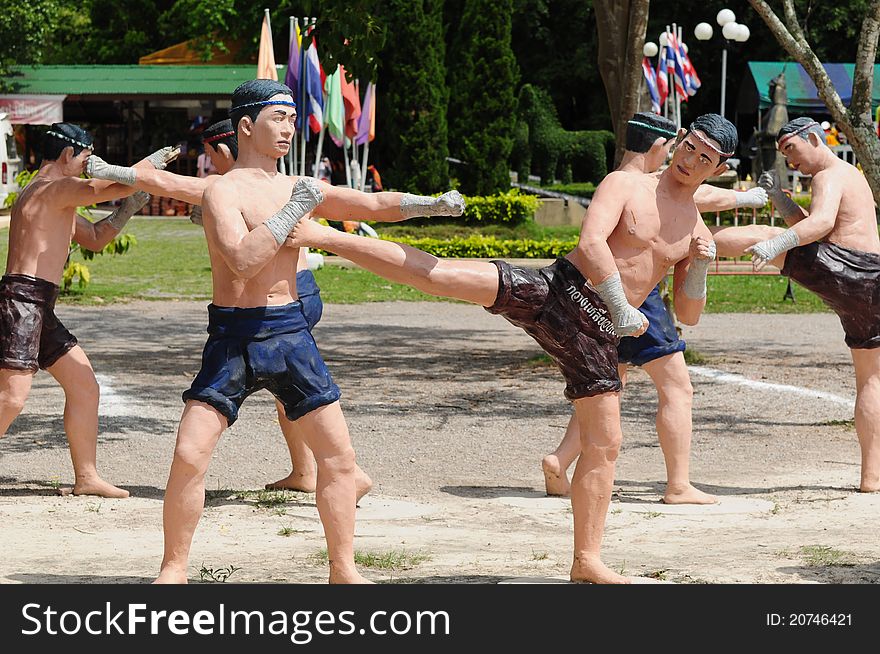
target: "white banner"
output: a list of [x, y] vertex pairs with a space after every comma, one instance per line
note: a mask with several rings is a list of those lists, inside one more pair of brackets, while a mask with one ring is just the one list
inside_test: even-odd
[[8, 113], [12, 124], [50, 125], [54, 123], [63, 122], [63, 101], [66, 95], [48, 95], [22, 94], [20, 95], [0, 95], [0, 113]]

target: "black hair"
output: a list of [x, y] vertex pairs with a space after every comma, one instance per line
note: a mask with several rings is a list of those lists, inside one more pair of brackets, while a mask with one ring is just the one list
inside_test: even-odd
[[809, 133], [815, 133], [819, 139], [821, 143], [826, 143], [826, 136], [824, 131], [819, 123], [810, 117], [799, 117], [788, 122], [779, 130], [776, 139], [778, 141], [782, 140], [786, 135], [794, 134], [807, 141]]
[[677, 132], [675, 124], [672, 120], [654, 113], [646, 112], [638, 112], [627, 123], [625, 149], [638, 153], [646, 153], [657, 139], [664, 136], [668, 139], [675, 137]]
[[204, 129], [201, 136], [204, 144], [211, 147], [216, 151], [219, 150], [217, 146], [222, 143], [228, 147], [232, 155], [233, 159], [237, 159], [238, 153], [238, 140], [230, 119], [226, 119], [219, 122], [215, 123]]
[[254, 122], [265, 105], [259, 104], [269, 100], [274, 96], [280, 94], [293, 95], [292, 90], [284, 84], [273, 80], [257, 79], [244, 82], [235, 89], [232, 95], [232, 106], [229, 111], [231, 122], [236, 132], [242, 117], [247, 116]]
[[66, 147], [72, 147], [74, 156], [78, 155], [85, 149], [93, 150], [93, 137], [88, 132], [77, 125], [69, 123], [54, 123], [46, 133], [43, 143], [43, 160], [56, 161]]
[[702, 132], [711, 139], [717, 142], [722, 153], [727, 153], [721, 155], [719, 165], [732, 156], [737, 146], [738, 138], [738, 134], [735, 126], [729, 121], [718, 114], [708, 113], [697, 117], [690, 126], [689, 132], [698, 131]]

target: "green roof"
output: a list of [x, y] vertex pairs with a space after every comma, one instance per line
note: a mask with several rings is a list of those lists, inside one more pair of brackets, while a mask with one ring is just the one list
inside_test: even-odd
[[[238, 65], [72, 65], [16, 66], [14, 71], [23, 75], [11, 77], [17, 94], [54, 94], [76, 96], [228, 96], [238, 85], [256, 76], [256, 64]], [[278, 66], [278, 78], [283, 81], [286, 72], [286, 66]]]
[[[764, 109], [773, 105], [769, 95], [769, 82], [780, 73], [784, 71], [788, 100], [788, 107], [801, 111], [813, 111], [828, 112], [825, 103], [819, 96], [815, 84], [800, 64], [793, 62], [773, 61], [775, 62], [751, 61], [748, 65], [757, 92], [759, 108]], [[851, 63], [824, 63], [823, 65], [833, 85], [844, 105], [849, 106], [852, 96], [853, 76], [855, 65]], [[880, 64], [875, 64], [872, 91], [872, 107], [876, 108], [880, 102]]]

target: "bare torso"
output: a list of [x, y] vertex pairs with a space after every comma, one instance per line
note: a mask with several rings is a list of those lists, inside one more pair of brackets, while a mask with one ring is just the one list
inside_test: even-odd
[[662, 177], [640, 173], [626, 173], [629, 178], [627, 199], [617, 225], [607, 240], [617, 266], [628, 301], [634, 306], [640, 306], [658, 283], [668, 274], [671, 267], [688, 257], [692, 236], [712, 237], [698, 213], [692, 197], [681, 193], [672, 193], [661, 181]]
[[840, 205], [833, 229], [823, 240], [851, 249], [880, 254], [880, 237], [878, 231], [873, 194], [864, 176], [857, 168], [837, 159], [833, 164], [815, 175], [814, 182], [819, 182], [823, 176], [834, 176], [842, 188]]
[[[296, 282], [297, 263], [300, 256], [300, 248], [282, 247], [270, 261], [252, 277], [248, 279], [243, 278], [227, 265], [210, 233], [206, 232], [213, 276], [213, 303], [218, 306], [237, 307], [251, 307], [284, 305], [297, 299]], [[258, 169], [233, 169], [215, 181], [215, 185], [222, 185], [233, 192], [238, 199], [237, 209], [241, 212], [248, 230], [252, 231], [280, 209], [290, 199], [291, 191], [298, 178], [277, 174], [272, 176]]]
[[76, 223], [75, 207], [63, 207], [54, 188], [59, 181], [45, 178], [42, 174], [38, 174], [19, 195], [12, 209], [9, 228], [9, 246], [5, 271], [10, 274], [25, 274], [59, 284], [67, 258]]

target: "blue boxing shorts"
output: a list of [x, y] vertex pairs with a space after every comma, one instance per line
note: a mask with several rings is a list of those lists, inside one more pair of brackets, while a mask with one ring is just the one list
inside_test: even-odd
[[322, 317], [323, 305], [320, 295], [320, 290], [313, 274], [310, 270], [302, 270], [296, 274], [296, 287], [299, 300], [303, 306], [303, 310], [309, 329], [312, 330]]
[[651, 292], [639, 309], [648, 319], [649, 325], [645, 333], [637, 337], [622, 337], [618, 346], [618, 362], [641, 366], [650, 362], [686, 349], [686, 342], [680, 338], [673, 321], [660, 295], [658, 284]]
[[226, 417], [230, 426], [236, 421], [240, 406], [250, 394], [262, 389], [269, 390], [283, 405], [288, 419], [295, 420], [320, 407], [331, 404], [339, 399], [341, 394], [322, 358], [313, 339], [300, 300], [286, 305], [250, 308], [209, 306], [208, 340], [203, 351], [202, 366], [190, 389], [183, 393], [183, 401], [196, 400], [210, 405]]

